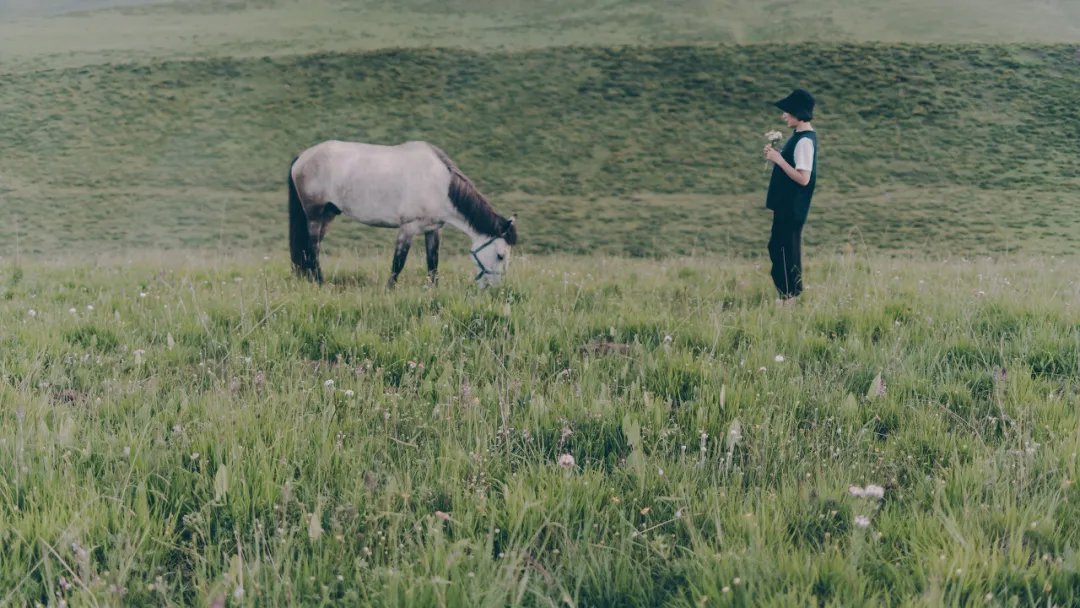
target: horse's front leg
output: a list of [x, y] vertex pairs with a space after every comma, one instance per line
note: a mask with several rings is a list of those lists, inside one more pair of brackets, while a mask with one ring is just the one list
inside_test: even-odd
[[394, 289], [398, 278], [405, 265], [415, 232], [403, 226], [398, 234], [392, 266], [391, 274], [388, 283], [388, 289]]
[[439, 259], [439, 250], [441, 239], [441, 228], [425, 233], [425, 239], [428, 275], [432, 285], [437, 284], [437, 280]]

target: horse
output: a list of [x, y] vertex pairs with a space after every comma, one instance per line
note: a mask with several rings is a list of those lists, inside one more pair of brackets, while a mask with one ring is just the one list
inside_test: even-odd
[[288, 181], [291, 260], [297, 275], [322, 284], [323, 276], [319, 261], [320, 247], [332, 221], [341, 213], [370, 226], [399, 229], [387, 289], [393, 289], [405, 264], [413, 239], [421, 234], [425, 235], [428, 276], [433, 285], [437, 283], [441, 230], [447, 224], [465, 233], [471, 241], [470, 255], [476, 271], [475, 280], [482, 289], [499, 283], [505, 275], [511, 246], [517, 243], [516, 216], [506, 218], [497, 213], [468, 177], [463, 174], [445, 152], [425, 141], [408, 141], [394, 146], [329, 140], [310, 147], [292, 160]]

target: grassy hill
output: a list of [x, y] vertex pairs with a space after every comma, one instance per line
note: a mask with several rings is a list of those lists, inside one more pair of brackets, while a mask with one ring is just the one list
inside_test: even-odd
[[[0, 226], [0, 240], [44, 253], [120, 247], [280, 249], [285, 235], [283, 184], [290, 158], [305, 147], [330, 137], [392, 144], [410, 138], [432, 140], [449, 152], [506, 213], [520, 213], [525, 251], [609, 252], [639, 255], [713, 252], [758, 253], [764, 231], [762, 133], [779, 125], [770, 102], [798, 84], [810, 87], [820, 96], [821, 182], [809, 244], [839, 248], [849, 237], [875, 247], [952, 253], [966, 251], [1073, 252], [1080, 216], [1070, 195], [1080, 183], [1080, 162], [1070, 144], [1080, 133], [1080, 55], [1073, 46], [1019, 45], [804, 45], [557, 48], [526, 51], [394, 50], [292, 56], [133, 63], [10, 73], [0, 91], [0, 151], [7, 222]], [[341, 219], [330, 245], [365, 248], [390, 243], [390, 233], [360, 230]]]
[[[111, 59], [279, 55], [313, 51], [371, 49], [390, 47], [533, 48], [582, 44], [608, 46], [694, 43], [823, 42], [1069, 42], [1080, 39], [1080, 6], [1072, 0], [816, 0], [806, 2], [733, 0], [576, 0], [501, 0], [496, 4], [471, 0], [192, 0], [163, 2], [0, 24], [0, 65], [77, 65]], [[110, 4], [140, 4], [136, 0], [6, 0], [0, 3], [0, 19]]]

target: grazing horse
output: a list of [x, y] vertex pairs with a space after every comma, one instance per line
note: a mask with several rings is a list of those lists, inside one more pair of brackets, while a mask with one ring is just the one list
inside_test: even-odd
[[496, 283], [504, 276], [510, 247], [517, 242], [515, 219], [499, 215], [471, 182], [440, 149], [427, 142], [412, 141], [392, 146], [327, 140], [306, 150], [291, 162], [289, 180], [290, 258], [298, 274], [322, 283], [323, 277], [318, 258], [321, 243], [332, 220], [342, 213], [368, 225], [399, 229], [388, 287], [393, 288], [405, 264], [413, 239], [421, 233], [425, 234], [428, 274], [432, 283], [436, 283], [442, 227], [448, 224], [464, 232], [471, 240], [471, 256], [477, 273], [475, 279], [482, 288]]

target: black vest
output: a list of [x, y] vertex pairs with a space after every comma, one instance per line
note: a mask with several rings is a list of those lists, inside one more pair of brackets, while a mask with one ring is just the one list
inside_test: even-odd
[[818, 168], [817, 155], [818, 149], [816, 131], [796, 132], [785, 144], [781, 152], [782, 156], [791, 166], [795, 165], [794, 156], [796, 146], [801, 139], [810, 139], [814, 144], [814, 161], [809, 182], [806, 186], [802, 186], [790, 179], [784, 171], [778, 166], [774, 166], [767, 196], [766, 207], [774, 211], [780, 216], [801, 223], [806, 221], [809, 211], [815, 187]]

